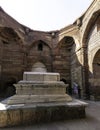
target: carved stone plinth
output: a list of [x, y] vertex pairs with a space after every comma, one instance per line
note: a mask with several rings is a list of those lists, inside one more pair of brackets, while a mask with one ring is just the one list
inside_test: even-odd
[[16, 95], [13, 96], [3, 101], [2, 102], [0, 105], [0, 127], [12, 126], [17, 125], [31, 124], [41, 122], [46, 122], [56, 120], [61, 120], [75, 118], [80, 118], [85, 117], [85, 107], [88, 105], [82, 101], [74, 100], [67, 94], [66, 93], [66, 89], [67, 85], [60, 81], [60, 77], [59, 73], [32, 72], [25, 72], [23, 76], [23, 80], [18, 82], [18, 84], [15, 84], [16, 90]]
[[43, 102], [45, 103], [46, 102], [57, 102], [68, 101], [72, 101], [72, 98], [68, 95], [66, 93], [66, 89], [67, 85], [66, 85], [62, 82], [60, 81], [60, 77], [59, 73], [53, 73], [37, 72], [24, 72], [23, 79], [23, 80], [18, 82], [18, 84], [15, 84], [16, 90], [16, 95], [10, 98], [10, 101], [9, 99], [8, 104], [24, 104], [22, 103], [26, 104]]

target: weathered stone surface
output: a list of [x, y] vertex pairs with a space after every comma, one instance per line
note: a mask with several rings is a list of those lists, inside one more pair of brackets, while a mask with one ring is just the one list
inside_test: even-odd
[[21, 82], [20, 80], [18, 84], [15, 84], [16, 90], [16, 95], [11, 97], [10, 99], [9, 97], [8, 104], [12, 105], [10, 104], [29, 104], [33, 103], [31, 104], [38, 102], [36, 103], [49, 102], [55, 102], [72, 101], [72, 98], [68, 95], [66, 93], [66, 85], [62, 82], [60, 81], [60, 77], [59, 73], [55, 73], [33, 72], [24, 72], [23, 76], [23, 80]]
[[7, 110], [4, 110], [0, 111], [0, 127], [5, 127], [17, 125], [38, 123], [43, 122], [47, 122], [61, 120], [69, 119], [84, 118], [85, 116], [85, 108], [87, 105], [88, 104], [81, 101], [75, 100], [69, 103], [67, 102], [57, 103], [41, 103], [41, 104], [39, 103], [27, 105], [28, 104], [14, 105], [10, 106], [9, 104], [6, 109]]
[[65, 94], [66, 90], [66, 86], [68, 86], [63, 84], [64, 83], [60, 84], [55, 83], [53, 84], [54, 83], [50, 84], [49, 83], [47, 84], [39, 84], [41, 83], [37, 84], [36, 83], [34, 84], [26, 84], [25, 86], [25, 82], [24, 84], [17, 84], [16, 85], [15, 84], [16, 88], [17, 95], [25, 94], [26, 95], [32, 95], [30, 94], [36, 95], [34, 94], [39, 95], [43, 94], [41, 95], [50, 94], [48, 95], [52, 94], [56, 95], [57, 94]]
[[8, 109], [7, 112], [7, 125], [9, 126], [13, 126], [20, 125], [22, 118], [22, 114], [20, 110], [18, 109]]
[[1, 111], [0, 109], [0, 127], [3, 127], [8, 125], [8, 121], [7, 112], [6, 110]]
[[72, 98], [68, 95], [67, 94], [61, 95], [57, 95], [59, 94], [55, 95], [51, 94], [53, 95], [48, 95], [44, 94], [46, 95], [21, 95], [23, 96], [19, 95], [18, 95], [11, 97], [12, 98], [8, 100], [8, 104], [10, 105], [17, 104], [29, 104], [38, 103], [53, 102], [66, 102], [64, 101], [68, 102], [72, 101]]
[[23, 80], [28, 81], [41, 81], [39, 82], [44, 81], [55, 81], [55, 82], [60, 80], [60, 76], [59, 73], [53, 73], [39, 72], [24, 72], [23, 76]]

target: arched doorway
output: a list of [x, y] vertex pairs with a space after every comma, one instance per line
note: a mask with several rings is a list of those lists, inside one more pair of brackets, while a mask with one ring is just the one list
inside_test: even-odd
[[71, 53], [73, 47], [74, 41], [73, 37], [68, 36], [64, 36], [60, 41], [58, 44], [57, 49], [58, 50], [56, 54], [55, 53], [55, 58], [54, 65], [52, 65], [56, 68], [54, 69], [55, 71], [60, 73], [61, 79], [65, 79], [67, 83], [71, 85], [71, 55], [72, 51]]
[[95, 55], [93, 61], [92, 65], [93, 67], [93, 78], [91, 80], [91, 94], [94, 98], [96, 100], [100, 100], [100, 48]]
[[15, 84], [17, 83], [15, 78], [11, 77], [9, 77], [5, 83], [5, 85], [4, 90], [5, 88], [4, 93], [5, 94], [4, 97], [9, 97], [14, 95], [15, 93], [16, 95], [16, 89], [14, 85]]
[[76, 65], [78, 64], [77, 61], [78, 63], [77, 58], [75, 52], [76, 47], [75, 40], [72, 36], [64, 36], [59, 42], [57, 48], [57, 54], [56, 52], [55, 56], [56, 54], [54, 64], [53, 66], [55, 67], [55, 71], [60, 73], [61, 79], [61, 81], [66, 82], [66, 84], [69, 84], [67, 88], [67, 93], [71, 95], [72, 95], [72, 82], [76, 81], [77, 80], [76, 77], [76, 67], [77, 69]]
[[93, 75], [94, 79], [100, 79], [100, 48], [95, 55], [94, 57], [93, 64]]

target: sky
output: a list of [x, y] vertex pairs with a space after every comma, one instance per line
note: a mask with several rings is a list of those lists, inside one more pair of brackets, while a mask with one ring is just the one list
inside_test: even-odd
[[74, 21], [84, 13], [92, 2], [94, 0], [0, 0], [0, 5], [4, 10], [6, 12], [20, 23], [34, 30], [47, 31], [58, 30], [73, 23]]

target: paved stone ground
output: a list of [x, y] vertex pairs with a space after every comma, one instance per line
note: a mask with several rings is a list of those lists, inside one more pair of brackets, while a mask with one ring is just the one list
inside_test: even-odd
[[89, 101], [85, 101], [89, 103], [89, 105], [86, 109], [86, 118], [82, 119], [72, 120], [62, 121], [50, 123], [43, 124], [39, 124], [28, 126], [20, 126], [8, 128], [0, 128], [0, 130], [100, 130], [100, 100], [99, 102]]

